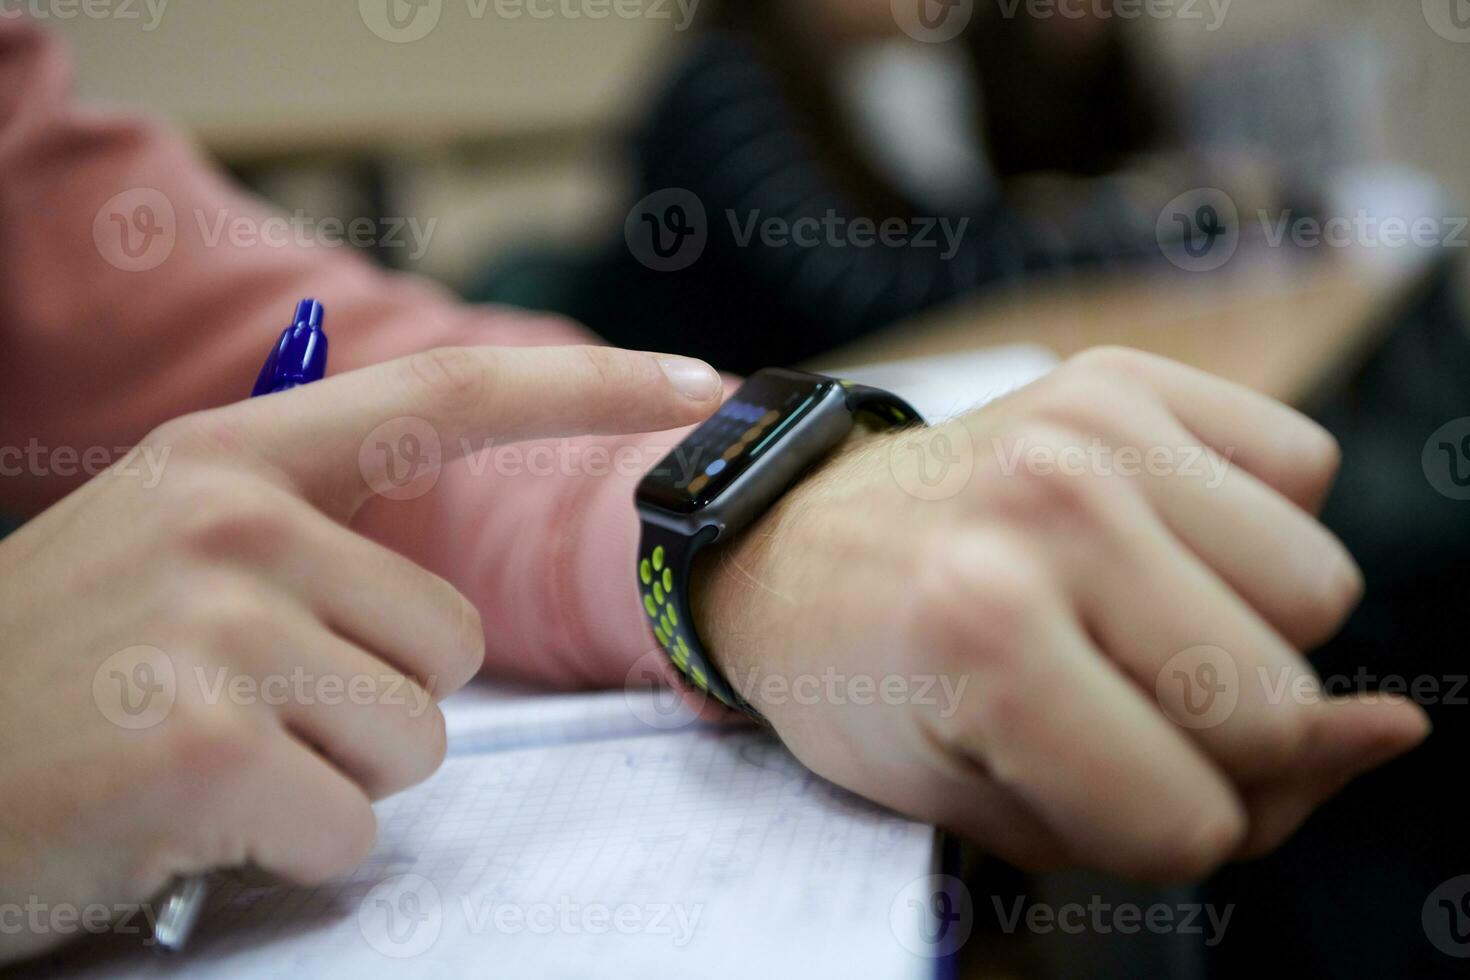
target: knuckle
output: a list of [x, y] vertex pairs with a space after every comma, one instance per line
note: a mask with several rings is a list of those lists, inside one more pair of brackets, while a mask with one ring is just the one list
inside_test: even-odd
[[448, 745], [446, 720], [439, 706], [431, 704], [428, 709], [418, 721], [420, 743], [414, 766], [408, 775], [408, 782], [403, 788], [423, 782], [438, 770], [447, 756]]
[[141, 442], [145, 445], [161, 449], [187, 457], [202, 457], [224, 453], [237, 454], [247, 449], [247, 442], [233, 422], [231, 413], [224, 410], [205, 410], [169, 420], [151, 431]]
[[1085, 350], [1071, 357], [1063, 367], [1064, 371], [1074, 374], [1099, 376], [1112, 378], [1120, 376], [1134, 376], [1144, 369], [1148, 363], [1150, 356], [1136, 349], [1115, 345], [1103, 345]]
[[247, 584], [236, 582], [206, 591], [202, 590], [192, 599], [183, 615], [186, 631], [192, 640], [210, 650], [240, 653], [261, 646], [275, 619], [273, 604], [262, 590]]
[[173, 492], [169, 516], [175, 527], [176, 540], [185, 552], [209, 558], [228, 557], [256, 557], [267, 559], [278, 554], [292, 540], [295, 528], [290, 513], [279, 505], [278, 499], [259, 484], [234, 478], [228, 480], [202, 476], [181, 483]]
[[1045, 448], [1046, 456], [1036, 454], [1016, 468], [1008, 479], [1002, 479], [994, 501], [1003, 517], [1021, 526], [1079, 531], [1110, 526], [1133, 483], [1125, 476], [1115, 479], [1091, 470], [1085, 441], [1069, 430], [1035, 426], [1020, 437], [1022, 452], [1030, 456], [1036, 448]]
[[1338, 559], [1327, 559], [1325, 563], [1335, 565], [1330, 572], [1314, 581], [1299, 581], [1300, 589], [1291, 608], [1295, 619], [1289, 634], [1303, 650], [1314, 648], [1334, 635], [1357, 607], [1364, 595], [1365, 587], [1363, 576], [1356, 564], [1349, 557]]
[[377, 817], [372, 807], [365, 801], [355, 801], [352, 806], [343, 809], [350, 811], [350, 815], [342, 824], [342, 850], [340, 867], [328, 870], [326, 878], [357, 868], [370, 854], [377, 840]]
[[186, 788], [201, 795], [208, 795], [224, 780], [257, 764], [261, 754], [259, 748], [264, 730], [252, 723], [240, 712], [228, 710], [222, 705], [190, 699], [180, 699], [171, 712], [167, 723], [169, 727], [164, 750], [167, 756], [161, 771], [175, 774]]
[[1247, 830], [1245, 818], [1236, 809], [1223, 807], [1194, 813], [1151, 836], [1142, 850], [1132, 873], [1137, 877], [1162, 883], [1191, 882], [1204, 878], [1231, 858], [1243, 843]]
[[[460, 617], [458, 629], [461, 641], [457, 648], [463, 654], [454, 689], [461, 687], [479, 673], [484, 663], [486, 643], [482, 616], [474, 604], [456, 593], [456, 599]], [[433, 692], [441, 696], [448, 694], [449, 690]]]
[[1300, 706], [1287, 704], [1279, 707], [1271, 706], [1265, 711], [1255, 736], [1256, 751], [1251, 753], [1267, 771], [1288, 769], [1297, 761], [1303, 752], [1312, 734], [1312, 725], [1305, 709]]
[[430, 702], [427, 710], [418, 715], [411, 711], [392, 722], [393, 729], [399, 733], [394, 752], [379, 757], [375, 765], [358, 776], [364, 791], [375, 801], [405, 790], [423, 782], [437, 771], [447, 756], [448, 747], [446, 721], [438, 706]]
[[301, 862], [281, 872], [288, 880], [301, 885], [315, 885], [353, 870], [359, 866], [372, 850], [377, 838], [377, 817], [368, 800], [361, 796], [344, 797], [341, 801], [319, 800], [318, 804], [325, 824], [333, 829], [330, 837], [320, 837], [324, 845], [301, 857]]
[[424, 687], [436, 698], [442, 698], [461, 688], [478, 674], [484, 663], [486, 640], [482, 616], [477, 608], [448, 582], [444, 582], [443, 587], [448, 597], [443, 607], [449, 641], [430, 663], [428, 676], [420, 678]]
[[1120, 382], [1115, 374], [1095, 372], [1058, 375], [1040, 390], [1032, 414], [1037, 419], [1081, 432], [1109, 434], [1123, 430], [1122, 419], [1129, 405], [1139, 402], [1141, 397], [1137, 389]]
[[623, 392], [652, 380], [642, 369], [642, 360], [629, 356], [626, 352], [610, 347], [589, 345], [578, 348], [601, 387]]
[[1045, 571], [1026, 549], [998, 536], [974, 534], [945, 541], [932, 550], [916, 588], [921, 633], [965, 669], [976, 666], [999, 672], [1018, 671], [1045, 611], [1051, 584]]
[[1336, 478], [1342, 462], [1342, 450], [1337, 438], [1327, 430], [1316, 423], [1305, 419], [1306, 431], [1299, 457], [1303, 472], [1309, 475], [1319, 485], [1326, 485]]
[[417, 353], [407, 358], [403, 365], [410, 384], [423, 393], [437, 410], [451, 417], [471, 414], [482, 402], [488, 385], [487, 370], [480, 358], [470, 349], [462, 347], [440, 347]]

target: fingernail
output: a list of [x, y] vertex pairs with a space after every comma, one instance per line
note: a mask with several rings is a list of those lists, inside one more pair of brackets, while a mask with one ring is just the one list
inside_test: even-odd
[[693, 401], [704, 402], [717, 398], [723, 392], [723, 384], [717, 372], [706, 363], [696, 359], [678, 356], [662, 356], [658, 361], [669, 382], [682, 394]]

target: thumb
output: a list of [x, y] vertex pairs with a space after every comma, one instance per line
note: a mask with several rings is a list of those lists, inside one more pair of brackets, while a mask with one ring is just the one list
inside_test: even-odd
[[216, 411], [229, 414], [229, 427], [261, 460], [285, 473], [313, 503], [339, 518], [348, 519], [370, 494], [419, 496], [444, 463], [495, 444], [555, 436], [662, 431], [700, 422], [717, 408], [724, 387], [718, 374], [704, 362], [690, 358], [596, 346], [565, 346], [537, 348], [463, 347], [434, 349]]

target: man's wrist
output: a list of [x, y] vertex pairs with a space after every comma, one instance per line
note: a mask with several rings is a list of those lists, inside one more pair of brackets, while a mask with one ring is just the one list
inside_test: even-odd
[[745, 696], [742, 682], [753, 670], [769, 668], [769, 644], [764, 637], [771, 618], [763, 612], [770, 604], [796, 601], [769, 586], [772, 577], [766, 571], [778, 557], [785, 537], [782, 526], [798, 508], [806, 507], [832, 490], [833, 480], [844, 480], [855, 456], [870, 454], [876, 446], [893, 438], [895, 434], [857, 424], [842, 445], [796, 482], [765, 514], [732, 538], [706, 550], [697, 557], [690, 582], [690, 602], [696, 625], [707, 655], [730, 683]]

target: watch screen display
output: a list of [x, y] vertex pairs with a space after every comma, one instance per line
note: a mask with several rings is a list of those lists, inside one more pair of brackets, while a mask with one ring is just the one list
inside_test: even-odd
[[639, 485], [639, 500], [676, 513], [693, 513], [711, 502], [795, 426], [798, 420], [819, 402], [835, 384], [832, 380], [794, 372], [767, 369], [754, 376], [710, 418], [652, 470]]

